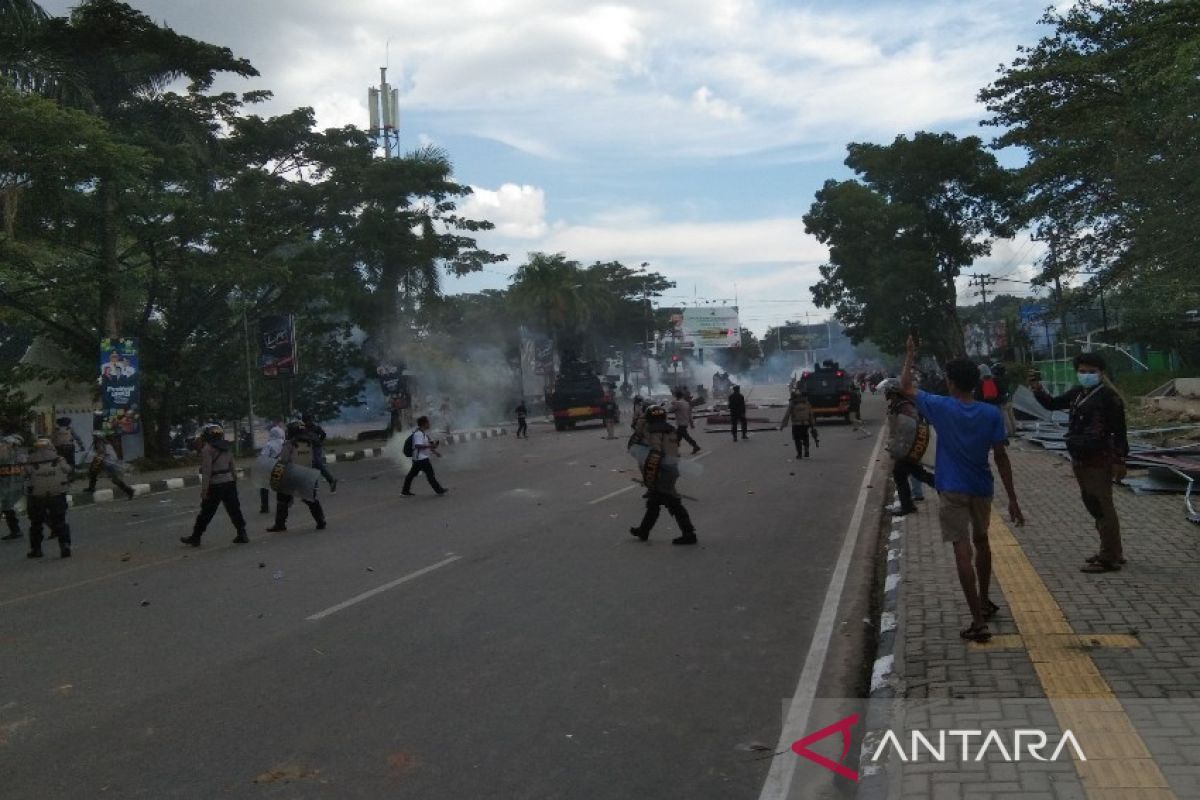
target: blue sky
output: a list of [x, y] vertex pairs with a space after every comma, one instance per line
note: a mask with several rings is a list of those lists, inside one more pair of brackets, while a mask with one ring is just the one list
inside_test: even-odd
[[[292, 0], [138, 0], [132, 4], [182, 33], [227, 46], [257, 66], [263, 77], [218, 88], [270, 88], [276, 95], [263, 114], [312, 105], [322, 126], [366, 125], [366, 95], [386, 57], [391, 82], [400, 89], [402, 149], [434, 143], [450, 152], [457, 179], [477, 189], [463, 209], [498, 226], [480, 241], [511, 261], [446, 285], [448, 292], [502, 287], [529, 251], [561, 252], [581, 262], [616, 259], [633, 266], [645, 262], [679, 283], [669, 298], [739, 298], [744, 324], [760, 334], [770, 324], [826, 313], [813, 307], [809, 290], [825, 251], [803, 232], [801, 218], [824, 179], [850, 177], [841, 162], [849, 141], [888, 142], [898, 134], [926, 130], [978, 133], [984, 111], [974, 96], [1023, 45], [1046, 32], [1036, 24], [1048, 0], [851, 0], [835, 3], [752, 0], [643, 0], [637, 3], [554, 0], [440, 0], [436, 3]], [[1002, 243], [975, 269], [1013, 278], [1027, 278], [1042, 246], [1020, 238]], [[50, 13], [65, 14], [70, 2], [44, 2]]]

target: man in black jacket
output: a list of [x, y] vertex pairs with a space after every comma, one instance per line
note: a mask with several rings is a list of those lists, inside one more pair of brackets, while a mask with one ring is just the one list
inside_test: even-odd
[[1082, 572], [1099, 573], [1119, 570], [1124, 561], [1119, 521], [1112, 499], [1112, 482], [1122, 480], [1126, 474], [1125, 459], [1129, 453], [1124, 405], [1119, 395], [1104, 378], [1105, 362], [1099, 353], [1082, 353], [1074, 359], [1079, 384], [1058, 397], [1051, 397], [1036, 378], [1031, 379], [1030, 386], [1040, 404], [1050, 410], [1069, 409], [1067, 445], [1084, 506], [1093, 518], [1100, 540], [1100, 552], [1086, 560]]
[[743, 441], [747, 438], [747, 422], [746, 401], [740, 390], [740, 386], [734, 385], [728, 398], [728, 403], [732, 435], [735, 442], [738, 440], [737, 431], [740, 424]]

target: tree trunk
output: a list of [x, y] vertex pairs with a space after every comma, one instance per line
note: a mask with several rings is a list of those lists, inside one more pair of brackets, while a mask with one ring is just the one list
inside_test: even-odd
[[111, 178], [100, 179], [98, 192], [101, 206], [101, 260], [98, 277], [101, 324], [102, 335], [116, 338], [120, 335], [119, 324], [118, 289], [119, 285], [119, 267], [117, 253], [119, 230], [117, 215], [117, 188]]

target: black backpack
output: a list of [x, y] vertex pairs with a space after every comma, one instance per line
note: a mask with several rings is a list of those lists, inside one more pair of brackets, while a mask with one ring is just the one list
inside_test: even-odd
[[413, 439], [414, 433], [410, 433], [403, 443], [402, 450], [403, 455], [408, 458], [412, 458], [414, 454]]

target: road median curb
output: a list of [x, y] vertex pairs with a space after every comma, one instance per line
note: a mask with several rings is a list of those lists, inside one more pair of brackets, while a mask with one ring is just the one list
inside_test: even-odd
[[[199, 474], [195, 474], [129, 484], [135, 493], [135, 497], [166, 492], [200, 485], [201, 481]], [[72, 507], [80, 507], [113, 501], [124, 498], [109, 487], [91, 492], [77, 492], [68, 494], [68, 505]], [[326, 453], [327, 463], [345, 463], [383, 456], [385, 447], [375, 447], [350, 450], [342, 450]], [[507, 435], [507, 430], [496, 427], [451, 434], [443, 440], [448, 444], [463, 443]], [[239, 479], [247, 478], [251, 471], [247, 468], [239, 468], [236, 472]]]

